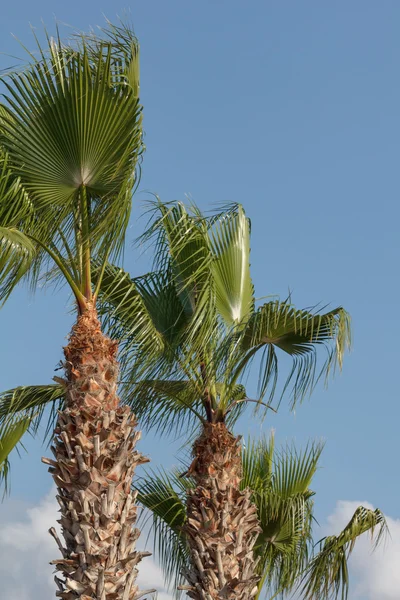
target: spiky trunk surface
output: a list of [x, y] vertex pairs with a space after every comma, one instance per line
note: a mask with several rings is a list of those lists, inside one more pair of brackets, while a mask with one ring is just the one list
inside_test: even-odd
[[58, 589], [56, 596], [68, 600], [133, 600], [142, 596], [135, 582], [137, 571], [136, 566], [145, 553], [135, 552], [135, 543], [140, 531], [132, 527], [136, 520], [136, 494], [131, 493], [131, 483], [136, 466], [147, 461], [134, 447], [141, 434], [135, 431], [136, 421], [128, 406], [120, 407], [117, 392], [118, 365], [116, 360], [117, 344], [102, 334], [95, 309], [91, 308], [78, 318], [65, 348], [66, 394], [67, 408], [59, 414], [53, 447], [54, 460], [43, 459], [48, 465], [58, 489], [57, 499], [60, 506], [62, 533], [66, 544], [61, 543], [54, 529], [50, 530], [62, 553], [62, 557], [51, 562], [64, 578], [55, 577]]
[[258, 522], [256, 506], [250, 500], [250, 490], [240, 491], [239, 487], [242, 475], [240, 438], [236, 438], [229, 432], [224, 423], [207, 423], [204, 427], [202, 434], [194, 444], [194, 459], [189, 471], [198, 486], [188, 492], [187, 505], [187, 523], [185, 527], [191, 555], [191, 568], [184, 574], [190, 586], [183, 586], [190, 597], [196, 600], [226, 599], [245, 600], [253, 597], [257, 592], [257, 583], [259, 578], [255, 573], [256, 564], [252, 550], [260, 530]]

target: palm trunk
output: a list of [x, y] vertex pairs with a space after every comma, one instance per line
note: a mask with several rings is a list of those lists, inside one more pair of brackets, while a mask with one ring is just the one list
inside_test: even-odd
[[260, 530], [258, 522], [256, 506], [250, 500], [250, 490], [241, 491], [239, 487], [242, 475], [240, 438], [236, 438], [229, 432], [224, 423], [204, 424], [203, 432], [194, 445], [194, 459], [188, 473], [195, 479], [197, 487], [188, 492], [187, 505], [187, 522], [185, 526], [191, 557], [191, 568], [184, 574], [190, 586], [183, 586], [193, 600], [208, 600], [225, 599], [246, 600], [256, 595], [259, 577], [255, 573], [256, 564], [252, 550]]
[[135, 551], [135, 544], [140, 530], [133, 528], [136, 520], [136, 493], [131, 493], [131, 483], [136, 466], [147, 461], [134, 447], [141, 434], [135, 431], [136, 421], [128, 406], [120, 407], [117, 392], [118, 364], [116, 360], [117, 344], [102, 334], [95, 308], [90, 306], [77, 320], [65, 349], [66, 393], [66, 409], [59, 414], [52, 450], [55, 460], [43, 459], [48, 465], [58, 489], [57, 499], [60, 506], [62, 532], [65, 542], [64, 547], [54, 529], [50, 530], [62, 553], [62, 557], [51, 562], [64, 578], [55, 577], [58, 589], [56, 596], [68, 600], [136, 600], [147, 592], [140, 593], [135, 582], [137, 571], [136, 566], [143, 556], [148, 554]]

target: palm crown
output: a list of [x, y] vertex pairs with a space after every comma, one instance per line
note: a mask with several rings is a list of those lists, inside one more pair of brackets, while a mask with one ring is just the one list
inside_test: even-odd
[[[154, 240], [154, 272], [132, 280], [127, 273], [110, 265], [106, 268], [101, 290], [109, 331], [123, 342], [122, 354], [124, 397], [147, 425], [166, 428], [204, 420], [215, 423], [226, 418], [234, 420], [244, 403], [250, 400], [242, 383], [243, 377], [257, 354], [261, 354], [257, 403], [261, 403], [269, 391], [269, 403], [275, 394], [278, 378], [278, 356], [280, 351], [292, 358], [292, 367], [282, 385], [282, 394], [289, 388], [293, 405], [311, 390], [321, 374], [327, 375], [337, 364], [341, 367], [344, 353], [350, 342], [349, 316], [340, 307], [323, 314], [309, 310], [298, 310], [288, 301], [273, 300], [257, 305], [250, 273], [250, 223], [241, 205], [231, 205], [219, 213], [206, 217], [194, 206], [188, 209], [181, 203], [164, 204], [155, 203], [150, 224], [141, 241]], [[325, 346], [328, 354], [319, 371], [317, 351], [319, 345]]]
[[[70, 285], [81, 311], [87, 302], [96, 298], [97, 290], [92, 290], [91, 261], [94, 257], [104, 266], [107, 258], [120, 252], [130, 212], [132, 192], [136, 179], [136, 167], [142, 150], [141, 107], [139, 103], [138, 44], [131, 30], [125, 26], [117, 27], [110, 25], [103, 38], [79, 36], [66, 46], [59, 39], [47, 38], [47, 49], [39, 48], [39, 58], [32, 57], [28, 67], [20, 72], [12, 72], [3, 78], [6, 102], [0, 111], [0, 135], [2, 172], [0, 240], [6, 251], [0, 265], [2, 296], [6, 296], [26, 272], [35, 279], [39, 276], [61, 276]], [[50, 270], [46, 263], [53, 261]]]

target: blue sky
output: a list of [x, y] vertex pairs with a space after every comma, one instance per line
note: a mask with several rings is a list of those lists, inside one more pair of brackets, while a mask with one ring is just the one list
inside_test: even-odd
[[[321, 384], [310, 399], [292, 415], [283, 401], [278, 415], [271, 416], [262, 424], [248, 416], [241, 422], [241, 433], [257, 435], [274, 427], [279, 441], [294, 440], [301, 445], [311, 438], [326, 439], [326, 446], [315, 482], [317, 517], [322, 522], [334, 513], [337, 500], [366, 500], [398, 519], [400, 484], [396, 476], [399, 451], [398, 357], [399, 321], [398, 164], [400, 140], [400, 40], [399, 35], [400, 5], [397, 1], [339, 0], [334, 3], [305, 0], [301, 2], [150, 0], [128, 4], [72, 0], [68, 2], [24, 1], [8, 5], [7, 14], [0, 23], [0, 68], [16, 61], [4, 55], [23, 55], [11, 32], [29, 47], [34, 46], [28, 23], [40, 27], [41, 17], [51, 31], [54, 18], [82, 30], [103, 23], [102, 13], [111, 19], [128, 8], [141, 44], [141, 84], [147, 147], [140, 190], [136, 195], [128, 240], [136, 238], [145, 223], [139, 217], [149, 192], [158, 193], [163, 200], [182, 199], [189, 193], [204, 210], [224, 201], [241, 201], [252, 221], [252, 270], [257, 296], [291, 293], [298, 308], [316, 304], [343, 305], [353, 316], [354, 349], [346, 358], [343, 373], [332, 381], [327, 392]], [[66, 290], [39, 292], [34, 298], [21, 288], [2, 311], [1, 390], [21, 384], [50, 382], [61, 355], [61, 347], [72, 323]], [[28, 442], [29, 454], [13, 462], [12, 501], [28, 504], [38, 503], [51, 487], [51, 480], [39, 458], [45, 451], [38, 443]], [[162, 459], [172, 465], [178, 447], [145, 435], [140, 448], [158, 464]], [[135, 276], [143, 272], [150, 261], [128, 243], [124, 264]]]

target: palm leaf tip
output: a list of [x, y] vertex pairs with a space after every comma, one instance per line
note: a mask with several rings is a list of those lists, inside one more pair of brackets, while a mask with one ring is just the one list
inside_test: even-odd
[[349, 522], [338, 536], [327, 536], [319, 544], [319, 550], [310, 563], [306, 573], [300, 585], [303, 598], [309, 600], [317, 600], [341, 597], [343, 599], [347, 599], [349, 588], [349, 574], [348, 561], [359, 537], [368, 532], [374, 540], [374, 550], [385, 537], [388, 532], [386, 520], [382, 512], [378, 509], [373, 510], [360, 506], [356, 510]]

